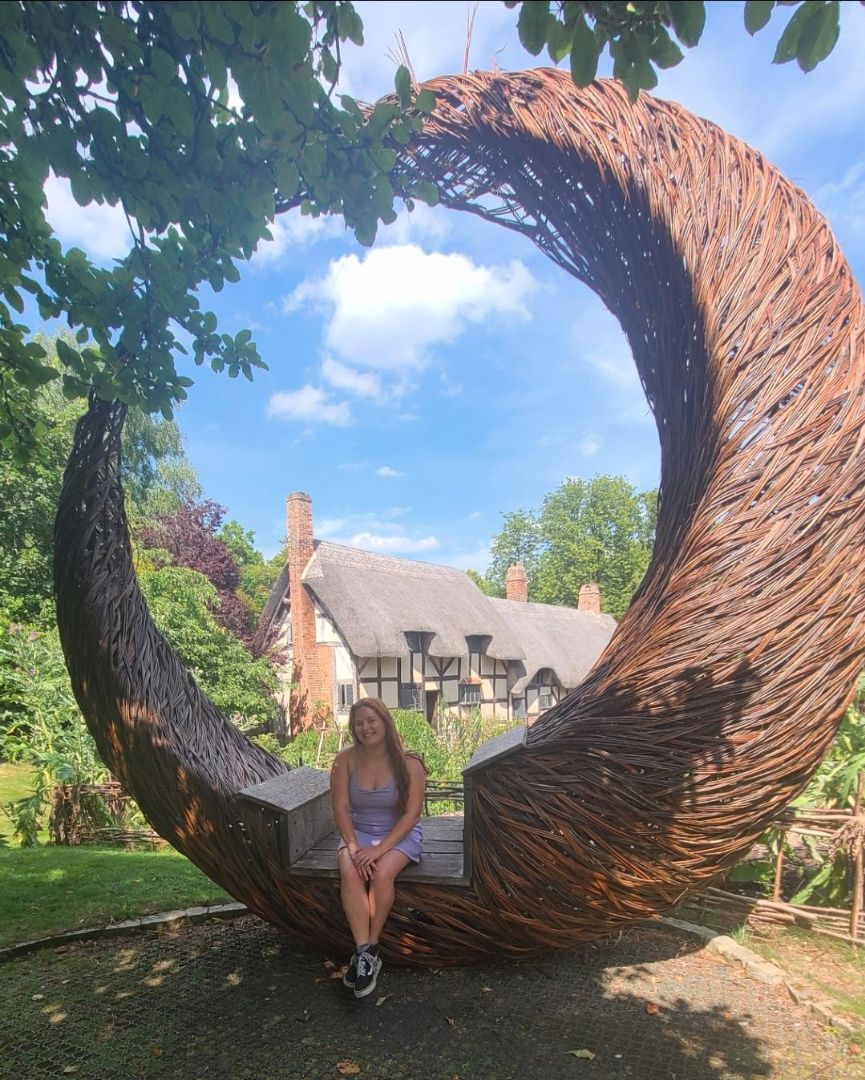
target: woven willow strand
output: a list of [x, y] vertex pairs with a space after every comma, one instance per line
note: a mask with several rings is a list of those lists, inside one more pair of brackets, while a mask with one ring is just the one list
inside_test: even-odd
[[[655, 554], [646, 578], [610, 645], [584, 684], [530, 729], [527, 750], [478, 774], [473, 797], [474, 878], [471, 890], [402, 884], [383, 944], [386, 955], [418, 964], [443, 965], [568, 948], [673, 905], [734, 863], [807, 781], [833, 737], [863, 659], [865, 595], [862, 534], [865, 325], [861, 295], [826, 223], [805, 198], [756, 152], [678, 106], [643, 95], [633, 107], [619, 86], [601, 81], [580, 92], [558, 71], [478, 75], [434, 80], [439, 105], [416, 144], [402, 152], [396, 183], [420, 176], [436, 183], [443, 202], [523, 233], [565, 270], [591, 287], [621, 321], [659, 430], [662, 458], [661, 499]], [[283, 929], [327, 949], [349, 945], [337, 889], [332, 882], [286, 877], [279, 864], [272, 821], [241, 812], [235, 792], [287, 768], [241, 736], [202, 695], [151, 622], [132, 569], [118, 468], [123, 406], [94, 401], [79, 428], [58, 513], [56, 568], [59, 622], [73, 685], [106, 763], [134, 796], [158, 831], [237, 898]]]

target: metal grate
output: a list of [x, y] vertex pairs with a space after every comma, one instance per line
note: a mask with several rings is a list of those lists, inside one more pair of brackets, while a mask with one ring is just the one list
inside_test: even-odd
[[[212, 1080], [337, 1080], [343, 1074], [363, 1080], [512, 1080], [745, 1080], [804, 1080], [813, 1076], [862, 1080], [863, 1070], [844, 1043], [791, 1000], [784, 988], [769, 988], [668, 930], [645, 927], [626, 933], [615, 943], [541, 962], [425, 972], [396, 968], [386, 962], [375, 994], [359, 1003], [341, 986], [340, 968], [251, 917], [228, 923], [214, 922], [169, 933], [110, 940], [33, 955], [0, 968], [0, 1075], [25, 1080], [70, 1076], [90, 1080]], [[596, 1056], [575, 1058], [574, 1051], [588, 1051]]]

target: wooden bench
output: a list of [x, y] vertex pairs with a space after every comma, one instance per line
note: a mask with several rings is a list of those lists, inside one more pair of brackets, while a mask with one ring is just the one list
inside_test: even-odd
[[[329, 772], [309, 767], [298, 767], [238, 793], [240, 799], [275, 813], [277, 822], [280, 859], [288, 875], [333, 878], [338, 878], [336, 855], [340, 839], [332, 814]], [[456, 802], [463, 795], [465, 815], [422, 816], [423, 850], [421, 862], [407, 867], [400, 875], [401, 880], [466, 887], [471, 884], [472, 859], [471, 844], [471, 793], [475, 775], [482, 769], [524, 748], [525, 728], [519, 727], [498, 736], [479, 747], [464, 771], [462, 787], [431, 782], [426, 793], [426, 803], [443, 798]]]

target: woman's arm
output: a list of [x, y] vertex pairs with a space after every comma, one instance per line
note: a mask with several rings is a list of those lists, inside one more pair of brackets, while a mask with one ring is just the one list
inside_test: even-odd
[[391, 850], [407, 836], [420, 819], [423, 807], [426, 775], [423, 766], [419, 760], [412, 756], [407, 756], [406, 763], [409, 774], [409, 790], [405, 810], [386, 837], [378, 844], [373, 847], [361, 849], [355, 864], [360, 868], [368, 863], [372, 863], [384, 854]]
[[358, 852], [359, 846], [351, 818], [349, 789], [350, 771], [350, 756], [353, 750], [349, 748], [338, 754], [332, 767], [331, 776], [331, 799], [334, 818], [338, 829], [352, 857]]

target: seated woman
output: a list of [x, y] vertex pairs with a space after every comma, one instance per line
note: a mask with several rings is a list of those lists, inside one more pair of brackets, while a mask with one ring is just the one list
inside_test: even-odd
[[342, 838], [338, 854], [342, 904], [357, 947], [343, 981], [360, 999], [373, 991], [380, 968], [379, 937], [394, 900], [394, 878], [410, 863], [420, 861], [422, 840], [419, 822], [424, 800], [425, 768], [419, 756], [404, 750], [389, 709], [380, 699], [364, 698], [354, 704], [349, 713], [349, 729], [355, 744], [338, 753], [332, 769], [331, 788], [334, 816]]

